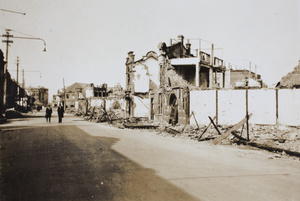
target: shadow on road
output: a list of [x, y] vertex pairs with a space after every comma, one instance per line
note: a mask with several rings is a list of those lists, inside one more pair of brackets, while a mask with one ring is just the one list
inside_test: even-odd
[[144, 168], [125, 157], [111, 148], [118, 140], [114, 138], [110, 138], [90, 136], [82, 130], [74, 126], [54, 126], [52, 127], [39, 127], [15, 130], [0, 131], [0, 158], [1, 166], [0, 189], [0, 200], [8, 201], [13, 200], [31, 201], [34, 200], [59, 200], [63, 201], [68, 200], [76, 201], [99, 200], [107, 200], [111, 201], [118, 200], [156, 200], [187, 200], [191, 201], [196, 199], [184, 192], [167, 181], [157, 176], [153, 170]]

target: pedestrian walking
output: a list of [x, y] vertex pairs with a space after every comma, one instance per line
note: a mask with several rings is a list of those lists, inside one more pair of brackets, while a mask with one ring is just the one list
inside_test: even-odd
[[64, 114], [64, 107], [60, 104], [58, 107], [57, 111], [58, 115], [58, 123], [62, 123], [62, 119]]
[[52, 123], [51, 122], [52, 108], [51, 109], [50, 105], [48, 105], [45, 112], [46, 114], [45, 113], [46, 122]]

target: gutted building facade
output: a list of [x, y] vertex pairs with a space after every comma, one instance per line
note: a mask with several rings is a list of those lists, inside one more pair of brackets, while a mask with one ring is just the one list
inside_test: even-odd
[[126, 61], [126, 87], [125, 91], [126, 107], [126, 112], [129, 117], [145, 117], [149, 118], [151, 111], [151, 100], [153, 104], [153, 97], [150, 96], [151, 91], [158, 89], [159, 85], [159, 72], [158, 57], [156, 53], [151, 51], [144, 56], [140, 60], [135, 60], [135, 56], [133, 52], [129, 52]]
[[[210, 54], [201, 50], [199, 48], [192, 52], [191, 45], [181, 34], [174, 43], [171, 39], [168, 47], [164, 41], [158, 44], [159, 55], [152, 51], [147, 53], [142, 59], [135, 61], [133, 52], [129, 52], [126, 61], [126, 98], [127, 102], [126, 109], [127, 114], [131, 117], [138, 117], [142, 116], [154, 120], [163, 121], [174, 124], [185, 124], [190, 115], [189, 108], [189, 94], [190, 90], [204, 90], [208, 89], [229, 87], [230, 82], [226, 81], [226, 68], [221, 58], [214, 57], [214, 45], [211, 43], [211, 50]], [[142, 109], [144, 104], [144, 110]]]
[[230, 84], [226, 80], [226, 68], [224, 65], [223, 60], [217, 57], [214, 57], [214, 45], [211, 44], [210, 54], [201, 50], [200, 48], [196, 49], [195, 54], [192, 54], [191, 45], [187, 39], [185, 44], [184, 36], [180, 35], [174, 44], [171, 39], [169, 47], [164, 43], [160, 43], [158, 47], [160, 53], [159, 57], [160, 75], [160, 86], [158, 92], [158, 102], [159, 108], [156, 113], [161, 120], [174, 124], [185, 124], [190, 114], [189, 106], [190, 100], [189, 92], [192, 90], [203, 90], [224, 87]]

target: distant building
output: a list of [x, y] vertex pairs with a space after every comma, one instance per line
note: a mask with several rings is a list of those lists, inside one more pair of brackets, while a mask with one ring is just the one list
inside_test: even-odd
[[254, 72], [244, 69], [239, 69], [233, 70], [235, 69], [230, 69], [230, 84], [231, 88], [245, 88], [246, 86], [250, 88], [263, 88], [267, 87], [263, 82], [260, 75]]
[[4, 113], [5, 109], [4, 102], [3, 103], [4, 95], [4, 69], [5, 63], [4, 59], [4, 55], [1, 49], [0, 50], [0, 120], [3, 116], [1, 115]]
[[118, 83], [118, 84], [112, 87], [108, 87], [107, 90], [108, 90], [107, 94], [108, 92], [108, 97], [113, 98], [124, 98], [125, 94], [125, 93], [122, 86]]
[[295, 67], [294, 67], [293, 71], [287, 74], [286, 76], [282, 77], [280, 81], [277, 85], [277, 87], [282, 88], [300, 88], [300, 59], [299, 62], [297, 66]]
[[79, 100], [86, 100], [86, 99], [94, 96], [94, 84], [92, 83], [77, 83], [77, 82], [68, 87], [60, 94], [62, 102], [65, 104], [65, 108], [67, 111], [70, 110], [75, 110], [75, 102]]
[[[58, 91], [57, 94], [53, 95], [53, 106], [55, 107], [61, 104], [59, 103], [64, 104], [66, 111], [68, 111], [73, 112], [78, 110], [78, 109], [82, 110], [86, 110], [87, 107], [89, 107], [89, 102], [91, 99], [108, 97], [112, 91], [112, 90], [108, 91], [108, 89], [107, 84], [103, 84], [98, 86], [96, 86], [92, 83], [80, 83], [76, 82], [68, 87], [64, 90]], [[114, 89], [117, 90], [117, 87]]]
[[63, 95], [63, 91], [62, 93], [59, 89], [57, 92], [58, 93], [53, 95], [52, 104], [53, 107], [57, 107], [62, 100]]
[[105, 97], [109, 96], [108, 87], [106, 83], [103, 84], [98, 86], [94, 86], [93, 91], [93, 97]]
[[48, 93], [48, 89], [44, 87], [27, 87], [26, 89], [28, 96], [30, 96], [32, 100], [32, 104], [36, 106], [42, 106], [46, 107], [48, 105], [49, 97]]

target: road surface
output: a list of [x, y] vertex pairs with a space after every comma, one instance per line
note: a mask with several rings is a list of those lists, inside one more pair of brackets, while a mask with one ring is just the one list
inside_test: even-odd
[[206, 142], [198, 142], [183, 138], [173, 137], [148, 131], [120, 129], [104, 124], [99, 124], [85, 121], [78, 117], [66, 116], [61, 124], [57, 123], [57, 117], [53, 117], [52, 123], [46, 123], [44, 118], [33, 118], [19, 119], [0, 125], [0, 160], [1, 164], [0, 186], [0, 200], [39, 200], [83, 201], [90, 200], [151, 200], [155, 201], [164, 200], [278, 200], [300, 200], [300, 162], [298, 158], [291, 158], [284, 156], [277, 159], [277, 154], [228, 146], [212, 145]]

